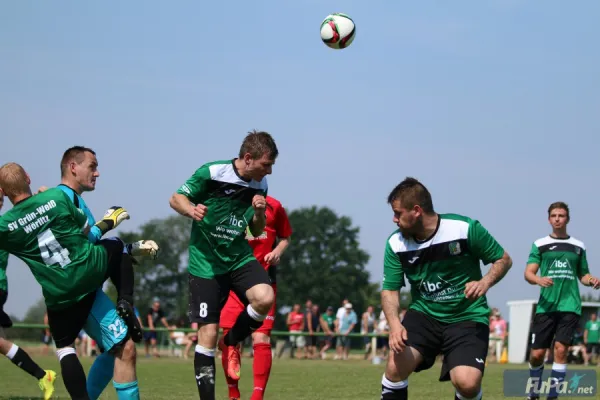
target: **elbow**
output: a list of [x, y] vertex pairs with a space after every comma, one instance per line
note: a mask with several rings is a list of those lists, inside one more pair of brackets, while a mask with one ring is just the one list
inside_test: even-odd
[[176, 193], [172, 195], [169, 200], [169, 204], [172, 209], [176, 209], [177, 199], [177, 195]]
[[508, 270], [512, 267], [513, 263], [513, 261], [510, 255], [509, 254], [505, 252], [504, 257], [503, 255], [504, 262], [506, 266], [507, 271]]

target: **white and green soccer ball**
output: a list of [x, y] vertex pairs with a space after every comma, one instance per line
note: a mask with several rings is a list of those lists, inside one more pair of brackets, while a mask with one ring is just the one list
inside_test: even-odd
[[322, 41], [329, 47], [335, 49], [343, 49], [349, 46], [354, 39], [356, 31], [355, 23], [348, 15], [341, 13], [333, 13], [329, 15], [322, 21], [320, 31]]

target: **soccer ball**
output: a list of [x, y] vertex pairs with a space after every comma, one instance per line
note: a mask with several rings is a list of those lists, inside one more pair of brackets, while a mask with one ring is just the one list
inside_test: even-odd
[[329, 47], [335, 49], [343, 49], [349, 46], [354, 39], [356, 30], [354, 22], [348, 15], [341, 13], [333, 13], [326, 17], [321, 24], [320, 32], [322, 41]]

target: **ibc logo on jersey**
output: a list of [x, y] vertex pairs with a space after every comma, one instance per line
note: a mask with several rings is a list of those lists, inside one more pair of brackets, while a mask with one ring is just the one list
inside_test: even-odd
[[556, 268], [570, 268], [570, 264], [569, 264], [568, 260], [561, 261], [559, 260], [555, 260], [552, 265], [551, 267]]
[[238, 219], [235, 215], [231, 215], [229, 220], [229, 224], [233, 226], [236, 226], [243, 229], [245, 220], [242, 218]]
[[442, 282], [438, 282], [436, 283], [427, 281], [423, 281], [422, 284], [423, 287], [426, 292], [431, 293], [439, 291], [442, 289]]

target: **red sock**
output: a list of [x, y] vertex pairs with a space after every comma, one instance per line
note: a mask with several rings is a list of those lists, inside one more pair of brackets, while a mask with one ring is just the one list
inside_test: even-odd
[[[227, 354], [223, 352], [221, 359], [226, 381], [228, 385], [229, 397], [231, 399], [238, 399], [241, 397], [238, 386], [238, 381], [233, 380], [227, 375], [228, 363]], [[224, 330], [224, 334], [226, 334], [228, 330]]]
[[272, 364], [272, 352], [271, 345], [267, 343], [258, 343], [253, 346], [254, 354], [253, 364], [254, 382], [254, 389], [250, 400], [263, 400], [264, 393], [266, 390], [267, 383], [269, 378]]

